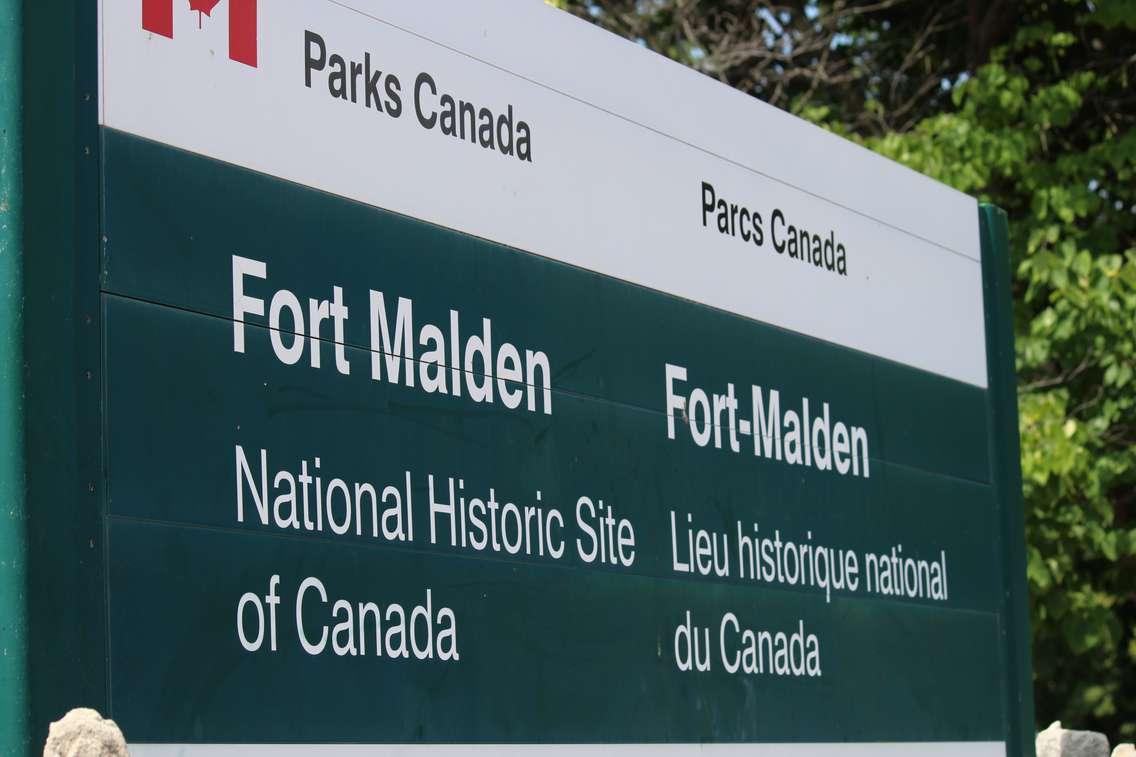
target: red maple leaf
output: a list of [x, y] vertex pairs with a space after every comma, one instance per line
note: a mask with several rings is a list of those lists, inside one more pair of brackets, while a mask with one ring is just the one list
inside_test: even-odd
[[202, 14], [210, 16], [212, 11], [220, 2], [220, 0], [189, 0], [190, 11], [197, 11], [199, 15], [199, 28], [201, 28]]

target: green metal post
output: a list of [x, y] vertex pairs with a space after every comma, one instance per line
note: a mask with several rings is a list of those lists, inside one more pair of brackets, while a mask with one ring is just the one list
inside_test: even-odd
[[1034, 757], [1034, 736], [1035, 732], [1030, 630], [1024, 525], [1012, 305], [1012, 285], [1007, 216], [1001, 209], [984, 203], [979, 210], [984, 288], [991, 425], [992, 479], [1000, 509], [1002, 535], [1001, 542], [1004, 578], [1004, 624], [1002, 628], [1006, 677], [1006, 712], [1008, 731], [1008, 756], [1013, 757]]
[[0, 0], [0, 755], [24, 754], [27, 749], [26, 611], [25, 607], [26, 535], [24, 451], [22, 219], [22, 0]]

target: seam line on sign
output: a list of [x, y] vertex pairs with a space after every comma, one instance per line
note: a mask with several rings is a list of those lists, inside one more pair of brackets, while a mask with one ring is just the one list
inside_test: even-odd
[[[659, 751], [664, 755], [674, 754], [674, 750], [688, 748], [701, 757], [714, 754], [730, 757], [741, 755], [766, 754], [769, 748], [793, 749], [793, 754], [804, 754], [796, 749], [807, 747], [888, 749], [891, 756], [901, 747], [909, 754], [920, 747], [933, 748], [938, 757], [943, 756], [942, 748], [964, 748], [971, 755], [971, 748], [983, 748], [982, 755], [1004, 755], [1006, 742], [993, 739], [959, 740], [955, 738], [926, 739], [919, 741], [875, 741], [869, 740], [838, 742], [810, 741], [782, 742], [749, 742], [734, 740], [675, 741], [660, 737], [644, 737], [628, 742], [597, 743], [593, 742], [479, 741], [457, 742], [245, 742], [189, 743], [140, 740], [126, 743], [133, 755], [136, 749], [145, 750], [148, 755], [219, 755], [230, 757], [235, 754], [245, 755], [308, 754], [313, 750], [326, 757], [333, 753], [351, 757], [384, 757], [391, 754], [409, 757], [418, 754], [508, 755], [512, 757], [540, 754], [571, 756], [578, 749], [586, 749], [586, 755], [629, 753], [638, 756], [648, 754], [647, 749]], [[856, 751], [860, 756], [868, 752]]]
[[[600, 396], [556, 385], [556, 371], [550, 377], [550, 391], [555, 395], [581, 401], [611, 405], [631, 412], [664, 418], [681, 416], [622, 400]], [[214, 313], [101, 289], [100, 293], [106, 297], [148, 306], [168, 309], [182, 314], [196, 316], [227, 324], [239, 323], [234, 319]], [[379, 355], [385, 358], [392, 357], [392, 353], [348, 341], [341, 342], [321, 336], [300, 335], [294, 331], [275, 328], [263, 323], [243, 321], [245, 327], [299, 338], [306, 341], [314, 339], [322, 345], [341, 345], [347, 349], [370, 355]], [[886, 466], [916, 472], [926, 476], [988, 487], [992, 486], [991, 482], [952, 473], [928, 469], [869, 454], [869, 461]], [[456, 370], [464, 376], [489, 378], [491, 374], [467, 371], [463, 366], [452, 367], [445, 363], [425, 362], [416, 357], [410, 359], [415, 366], [436, 365], [447, 371]], [[396, 389], [417, 391], [417, 387], [408, 387], [401, 381], [394, 383], [385, 380], [380, 383]], [[519, 388], [543, 391], [543, 387], [520, 380], [511, 382]], [[732, 453], [741, 458], [770, 464], [769, 458]], [[419, 403], [404, 402], [396, 404], [404, 408], [428, 406]], [[535, 420], [550, 418], [547, 414], [529, 412]], [[484, 407], [486, 412], [492, 412], [497, 403]], [[725, 429], [730, 428], [713, 423], [710, 428]], [[498, 376], [491, 376], [494, 381], [500, 380]], [[408, 356], [397, 356], [405, 361]], [[376, 408], [376, 412], [385, 413]]]
[[325, 0], [330, 4], [382, 24], [479, 63], [619, 119], [745, 170], [822, 201], [929, 244], [978, 265], [980, 261], [973, 257], [943, 244], [817, 193], [765, 172], [759, 169], [623, 115], [607, 108], [484, 59], [347, 4], [341, 0]]
[[[561, 571], [644, 579], [695, 585], [746, 588], [812, 598], [827, 607], [831, 607], [832, 603], [824, 601], [824, 590], [810, 591], [799, 588], [756, 581], [719, 581], [679, 575], [664, 575], [614, 568], [593, 567], [569, 562], [548, 561], [477, 554], [442, 549], [410, 547], [403, 544], [381, 541], [366, 541], [356, 537], [349, 539], [321, 534], [292, 533], [284, 530], [261, 530], [265, 527], [241, 527], [144, 517], [134, 515], [108, 512], [108, 520], [168, 529], [185, 529], [234, 536], [264, 537], [292, 542], [314, 542], [346, 548], [354, 548], [433, 558], [446, 558], [506, 565], [556, 569]], [[860, 592], [838, 594], [834, 590], [833, 599], [877, 602], [881, 604], [995, 618], [1000, 616], [998, 610], [985, 610], [972, 607], [951, 607], [926, 601], [904, 600]], [[507, 580], [494, 580], [486, 583], [513, 585]], [[460, 584], [478, 583], [471, 580]]]
[[[283, 748], [291, 750], [335, 750], [344, 754], [375, 757], [388, 754], [415, 755], [415, 750], [448, 749], [462, 750], [461, 754], [496, 754], [489, 749], [503, 750], [510, 755], [529, 755], [516, 750], [536, 748], [557, 754], [557, 750], [569, 750], [580, 747], [601, 749], [603, 754], [617, 754], [629, 747], [649, 747], [662, 749], [664, 754], [673, 748], [695, 747], [698, 755], [706, 755], [708, 750], [729, 750], [731, 755], [739, 754], [738, 750], [745, 750], [745, 755], [762, 754], [770, 747], [852, 747], [917, 748], [922, 746], [939, 747], [992, 747], [1000, 750], [996, 754], [1003, 755], [1006, 742], [992, 739], [961, 740], [954, 738], [925, 739], [918, 741], [888, 741], [870, 740], [835, 742], [813, 741], [777, 742], [750, 742], [735, 740], [676, 741], [661, 737], [644, 737], [634, 741], [598, 743], [594, 742], [478, 741], [456, 742], [290, 742], [286, 741], [189, 743], [141, 740], [127, 742], [132, 751], [135, 747], [159, 749], [168, 754], [207, 754], [223, 749], [230, 749], [241, 754], [271, 755]], [[637, 756], [645, 753], [635, 750]]]

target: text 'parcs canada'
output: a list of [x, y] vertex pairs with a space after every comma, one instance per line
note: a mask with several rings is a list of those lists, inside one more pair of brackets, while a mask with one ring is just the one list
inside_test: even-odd
[[701, 220], [703, 229], [715, 229], [720, 234], [757, 247], [764, 247], [767, 241], [777, 254], [841, 276], [848, 276], [848, 251], [834, 229], [828, 228], [827, 235], [811, 230], [814, 224], [810, 222], [807, 228], [788, 216], [782, 209], [774, 207], [769, 214], [768, 227], [761, 212], [755, 208], [722, 197], [710, 182], [703, 180], [701, 184]]

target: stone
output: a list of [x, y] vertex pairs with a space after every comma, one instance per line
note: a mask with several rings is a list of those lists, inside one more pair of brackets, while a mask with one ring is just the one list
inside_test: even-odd
[[1136, 745], [1130, 744], [1120, 744], [1112, 751], [1112, 757], [1136, 757]]
[[1109, 748], [1107, 738], [1102, 734], [1090, 731], [1079, 731], [1063, 729], [1059, 720], [1036, 735], [1036, 757], [1109, 757]]
[[87, 708], [78, 708], [70, 711], [58, 721], [51, 723], [48, 738], [43, 751], [44, 757], [128, 757], [125, 740], [121, 731], [113, 720], [105, 719], [95, 710]]

